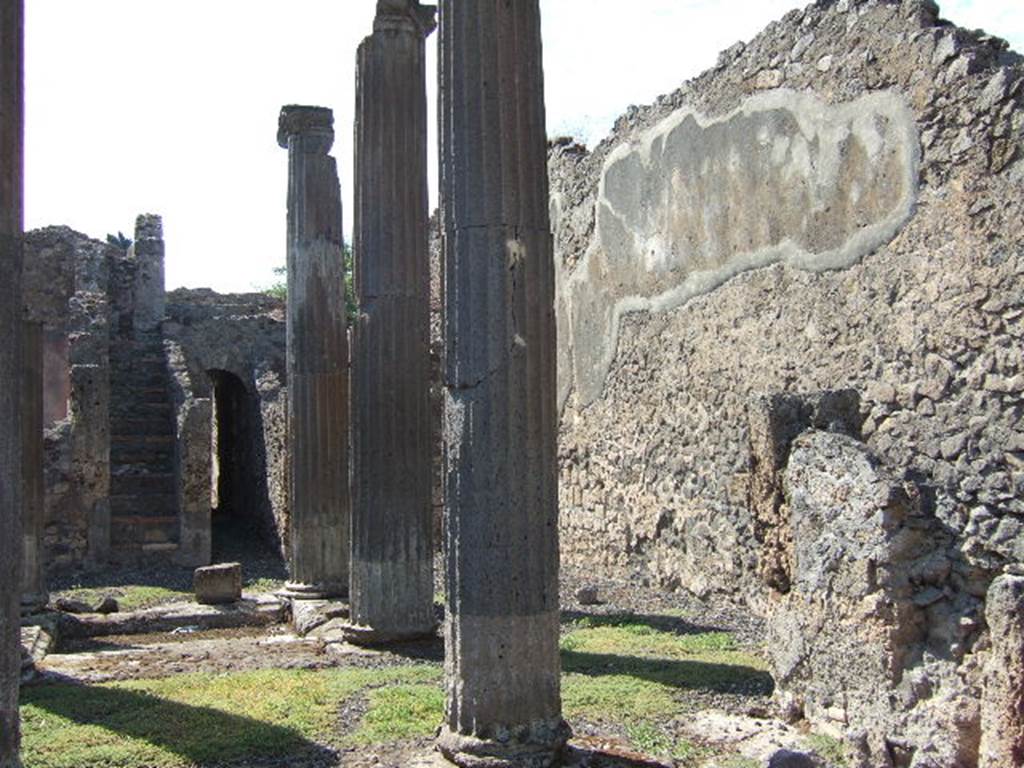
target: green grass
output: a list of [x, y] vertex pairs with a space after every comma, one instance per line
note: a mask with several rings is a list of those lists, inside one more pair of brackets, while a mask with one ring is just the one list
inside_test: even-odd
[[[308, 754], [328, 760], [328, 748], [380, 744], [431, 736], [443, 717], [442, 669], [436, 664], [378, 669], [268, 670], [219, 675], [194, 673], [165, 679], [82, 686], [59, 684], [25, 688], [22, 709], [26, 768], [178, 768]], [[707, 748], [677, 738], [663, 725], [679, 714], [683, 700], [694, 692], [713, 691], [761, 695], [771, 692], [771, 680], [759, 659], [738, 647], [727, 633], [679, 634], [634, 621], [579, 623], [563, 640], [563, 709], [569, 719], [622, 727], [637, 750], [692, 766], [714, 755]], [[366, 700], [366, 714], [347, 728], [338, 720], [341, 706], [355, 697]]]
[[680, 634], [653, 627], [640, 621], [618, 618], [578, 621], [561, 642], [564, 675], [562, 688], [563, 706], [567, 717], [595, 723], [622, 723], [636, 750], [655, 756], [673, 759], [683, 766], [698, 765], [713, 754], [707, 748], [674, 737], [660, 725], [679, 713], [681, 700], [689, 692], [705, 690], [745, 694], [766, 695], [772, 691], [772, 682], [761, 659], [739, 648], [731, 635], [723, 632]]
[[80, 588], [62, 591], [55, 596], [83, 601], [94, 606], [104, 597], [108, 595], [115, 597], [118, 601], [121, 611], [133, 611], [171, 602], [191, 600], [193, 596], [191, 592], [184, 591], [155, 586], [137, 585], [125, 585], [105, 588]]
[[[226, 675], [183, 675], [160, 680], [122, 682], [95, 686], [53, 685], [27, 688], [23, 696], [23, 745], [26, 768], [176, 768], [229, 761], [323, 752], [337, 728], [338, 704], [371, 685], [397, 685], [391, 690], [416, 689], [440, 678], [440, 670], [432, 665], [378, 670], [267, 670]], [[405, 720], [419, 722], [426, 716], [418, 711]]]
[[821, 757], [831, 764], [845, 768], [848, 764], [845, 746], [842, 741], [826, 735], [820, 734], [812, 733], [807, 736], [806, 740], [810, 748]]
[[420, 684], [403, 684], [371, 690], [368, 695], [369, 707], [358, 728], [345, 742], [356, 745], [380, 744], [415, 738], [427, 737], [434, 733], [443, 718], [444, 702], [444, 692], [438, 685]]

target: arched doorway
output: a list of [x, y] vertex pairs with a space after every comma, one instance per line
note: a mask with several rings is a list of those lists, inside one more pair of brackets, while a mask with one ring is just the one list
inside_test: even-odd
[[211, 481], [210, 496], [213, 562], [241, 561], [248, 575], [283, 569], [268, 491], [264, 438], [259, 401], [251, 389], [233, 372], [215, 369], [207, 372], [211, 378], [213, 409], [211, 431]]

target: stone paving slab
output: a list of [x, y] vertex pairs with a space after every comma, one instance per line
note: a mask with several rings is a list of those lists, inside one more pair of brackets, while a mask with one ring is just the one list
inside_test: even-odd
[[288, 619], [288, 604], [277, 597], [266, 595], [244, 597], [236, 603], [217, 605], [203, 605], [193, 602], [173, 603], [135, 612], [104, 615], [98, 614], [60, 615], [60, 629], [62, 636], [72, 638], [151, 633], [191, 627], [203, 630], [261, 626], [283, 623]]

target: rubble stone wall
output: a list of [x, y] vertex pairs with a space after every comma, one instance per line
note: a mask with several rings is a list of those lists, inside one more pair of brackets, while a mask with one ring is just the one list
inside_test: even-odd
[[106, 414], [109, 398], [108, 336], [110, 313], [108, 296], [111, 265], [118, 249], [64, 227], [50, 227], [26, 233], [24, 288], [25, 316], [44, 324], [45, 525], [44, 560], [47, 568], [64, 568], [103, 555], [104, 544], [95, 527], [96, 518], [109, 517], [109, 426]]
[[[860, 725], [869, 764], [945, 765], [951, 754], [977, 758], [981, 715], [967, 707], [955, 728], [936, 714], [981, 683], [989, 640], [984, 603], [993, 580], [1024, 565], [1024, 234], [1019, 225], [1024, 216], [1024, 63], [1002, 40], [945, 23], [930, 0], [825, 0], [786, 15], [750, 42], [724, 51], [716, 67], [649, 106], [632, 108], [592, 153], [568, 140], [553, 141], [549, 158], [557, 255], [561, 428], [561, 523], [564, 561], [601, 573], [735, 599], [792, 627], [824, 623], [824, 633], [783, 633], [781, 642], [819, 642], [821, 669], [845, 663], [832, 641], [859, 616], [845, 596], [819, 613], [791, 596], [801, 567], [802, 524], [791, 498], [809, 477], [792, 467], [793, 444], [800, 444], [800, 463], [868, 461], [890, 485], [908, 484], [905, 525], [926, 530], [930, 555], [889, 548], [876, 516], [860, 518], [865, 538], [878, 542], [879, 567], [899, 571], [896, 593], [869, 581], [864, 594], [909, 611], [881, 617], [871, 653], [894, 668], [870, 678], [899, 701], [887, 713], [829, 702], [830, 693], [786, 678], [780, 655], [775, 672], [809, 713], [843, 731]], [[764, 415], [766, 396], [853, 391], [858, 401], [852, 447], [839, 448], [799, 437], [806, 429], [851, 431], [842, 420], [772, 425], [786, 443], [764, 443]], [[855, 519], [853, 497], [834, 496], [829, 514]], [[953, 736], [943, 753], [927, 746], [948, 725]], [[882, 649], [892, 636], [907, 646], [895, 657]], [[802, 420], [814, 407], [791, 409]], [[867, 703], [872, 682], [857, 693]]]
[[[162, 327], [174, 377], [181, 438], [178, 443], [187, 448], [188, 456], [180, 456], [182, 498], [186, 519], [201, 520], [202, 510], [210, 511], [210, 425], [200, 413], [212, 416], [215, 397], [212, 372], [224, 372], [237, 378], [245, 388], [255, 439], [241, 447], [246, 451], [245, 465], [252, 476], [246, 483], [253, 492], [246, 495], [246, 511], [265, 535], [283, 554], [287, 551], [288, 525], [285, 384], [285, 323], [282, 301], [263, 294], [219, 294], [207, 289], [180, 289], [167, 293], [167, 313]], [[205, 437], [205, 450], [196, 449], [194, 443]]]

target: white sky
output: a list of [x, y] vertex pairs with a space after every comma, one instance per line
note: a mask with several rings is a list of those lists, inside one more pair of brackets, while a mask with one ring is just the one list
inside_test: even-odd
[[[167, 285], [242, 291], [272, 283], [272, 268], [284, 263], [287, 153], [276, 145], [277, 114], [282, 103], [303, 103], [334, 108], [346, 231], [350, 231], [355, 49], [373, 22], [373, 0], [27, 0], [26, 83], [26, 229], [63, 223], [99, 239], [119, 229], [131, 238], [136, 213], [161, 213], [167, 242]], [[542, 0], [549, 133], [578, 135], [595, 144], [629, 104], [647, 104], [713, 64], [720, 49], [749, 38], [804, 0]], [[1015, 50], [1024, 51], [1024, 0], [946, 0], [942, 15], [967, 28], [981, 27], [1010, 41]], [[434, 36], [428, 42], [428, 72], [435, 72]], [[433, 112], [436, 89], [432, 75], [428, 75], [428, 102]]]

